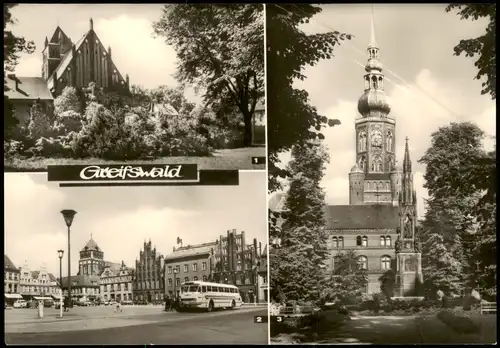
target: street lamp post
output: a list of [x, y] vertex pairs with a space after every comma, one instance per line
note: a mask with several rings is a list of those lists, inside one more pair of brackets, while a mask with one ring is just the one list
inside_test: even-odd
[[64, 250], [58, 250], [58, 255], [60, 262], [60, 303], [60, 316], [62, 319], [63, 315], [63, 294], [62, 275], [62, 260], [64, 252]]
[[176, 274], [180, 271], [176, 268], [174, 268], [173, 271], [174, 276], [173, 283], [174, 287], [174, 291], [173, 296], [174, 294], [174, 299], [177, 299], [176, 286]]
[[77, 212], [73, 210], [69, 209], [71, 210], [62, 210], [61, 213], [63, 215], [68, 231], [68, 290], [69, 308], [72, 308], [71, 285], [71, 272], [70, 241], [70, 230], [74, 217], [75, 216]]

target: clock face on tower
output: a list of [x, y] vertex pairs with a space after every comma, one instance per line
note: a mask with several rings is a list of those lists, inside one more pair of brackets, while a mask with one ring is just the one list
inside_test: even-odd
[[377, 147], [381, 147], [382, 143], [382, 134], [377, 130], [376, 130], [371, 133], [371, 142], [372, 146]]

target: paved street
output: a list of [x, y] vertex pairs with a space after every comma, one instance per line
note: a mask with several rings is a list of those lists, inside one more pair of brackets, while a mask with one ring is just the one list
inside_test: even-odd
[[[65, 320], [57, 319], [54, 309], [49, 309], [45, 318], [37, 322], [33, 318], [36, 312], [31, 310], [15, 310], [5, 311], [5, 343], [10, 344], [124, 344], [228, 344], [267, 344], [267, 324], [255, 324], [252, 319], [256, 315], [267, 315], [267, 309], [259, 308], [242, 309], [234, 311], [218, 311], [211, 313], [191, 313], [163, 312], [160, 307], [146, 307], [138, 306], [125, 308], [122, 313], [115, 313], [111, 307], [82, 308], [74, 309], [72, 318], [69, 314]], [[22, 324], [20, 316], [26, 316], [26, 321]]]

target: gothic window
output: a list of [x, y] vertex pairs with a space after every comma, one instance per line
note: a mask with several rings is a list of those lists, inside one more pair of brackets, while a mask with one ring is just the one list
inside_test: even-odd
[[372, 162], [372, 168], [371, 168], [373, 172], [381, 172], [382, 170], [382, 158], [381, 160], [380, 156], [375, 156]]
[[184, 266], [184, 271], [185, 273], [189, 271], [189, 266], [190, 265], [186, 264]]
[[392, 153], [393, 143], [393, 135], [391, 131], [388, 131], [387, 134], [386, 143], [386, 147], [387, 151], [391, 151]]
[[391, 257], [386, 255], [385, 255], [381, 257], [381, 269], [385, 270], [389, 270], [391, 267]]
[[367, 136], [365, 132], [360, 132], [359, 137], [358, 144], [359, 152], [367, 151], [366, 150], [366, 144]]
[[361, 236], [357, 236], [356, 239], [356, 244], [357, 246], [361, 246], [362, 244], [362, 238]]
[[359, 269], [367, 270], [367, 257], [365, 256], [359, 256], [357, 260], [357, 264]]
[[359, 167], [364, 171], [366, 167], [366, 160], [365, 156], [361, 156], [360, 160], [359, 161]]
[[367, 247], [368, 242], [368, 238], [365, 236], [363, 236], [362, 239], [362, 245], [363, 247]]

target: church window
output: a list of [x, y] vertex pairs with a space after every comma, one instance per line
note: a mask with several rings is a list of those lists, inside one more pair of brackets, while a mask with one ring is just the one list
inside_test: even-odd
[[383, 270], [387, 270], [391, 268], [391, 257], [386, 255], [381, 257], [381, 267]]
[[357, 260], [357, 264], [359, 269], [361, 269], [366, 270], [367, 268], [368, 261], [366, 256], [359, 256]]
[[361, 246], [362, 244], [362, 238], [361, 236], [357, 236], [356, 239], [356, 244], [357, 246]]
[[368, 242], [368, 238], [365, 236], [363, 236], [362, 239], [362, 245], [363, 247], [367, 247]]

